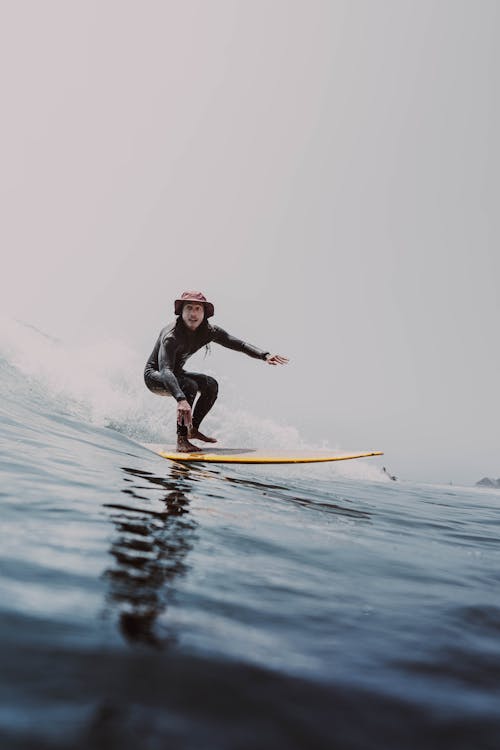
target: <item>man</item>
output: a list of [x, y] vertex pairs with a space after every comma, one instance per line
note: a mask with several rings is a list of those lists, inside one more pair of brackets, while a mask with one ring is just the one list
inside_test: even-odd
[[[233, 350], [242, 352], [254, 358], [261, 359], [274, 366], [285, 364], [289, 361], [287, 357], [263, 351], [230, 335], [220, 327], [208, 323], [208, 319], [214, 315], [214, 306], [200, 291], [186, 291], [175, 301], [174, 310], [178, 317], [174, 323], [162, 329], [146, 365], [144, 375], [145, 384], [154, 394], [172, 396], [177, 400], [177, 452], [195, 452], [201, 450], [189, 441], [189, 438], [209, 443], [217, 442], [215, 438], [204, 435], [199, 429], [201, 423], [214, 404], [218, 393], [218, 384], [214, 378], [200, 373], [193, 373], [184, 371], [184, 364], [189, 357], [201, 348], [215, 342]], [[197, 393], [200, 394], [193, 411], [193, 406]]]

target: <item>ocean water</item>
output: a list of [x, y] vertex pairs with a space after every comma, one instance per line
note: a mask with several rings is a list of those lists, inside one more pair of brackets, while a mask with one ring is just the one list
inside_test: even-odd
[[[141, 384], [142, 358], [116, 342], [100, 352], [72, 349], [27, 326], [3, 320], [0, 342], [1, 445], [0, 650], [0, 748], [189, 748], [235, 750], [251, 748], [432, 749], [497, 750], [500, 746], [500, 491], [389, 481], [380, 470], [384, 459], [299, 467], [181, 465], [161, 459], [140, 443], [169, 441], [174, 426], [169, 404], [148, 394]], [[278, 448], [301, 438], [294, 428], [232, 412], [222, 402], [211, 424], [226, 445], [274, 444]]]

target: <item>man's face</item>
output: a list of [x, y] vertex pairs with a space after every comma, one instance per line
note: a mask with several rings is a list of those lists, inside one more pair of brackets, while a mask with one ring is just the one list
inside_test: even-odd
[[188, 302], [184, 304], [182, 312], [182, 319], [187, 328], [192, 331], [196, 330], [202, 322], [204, 318], [204, 305], [197, 303], [192, 303]]

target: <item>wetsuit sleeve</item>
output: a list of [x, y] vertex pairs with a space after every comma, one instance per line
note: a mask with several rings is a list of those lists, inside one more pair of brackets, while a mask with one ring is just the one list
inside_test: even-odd
[[175, 341], [171, 336], [166, 336], [161, 339], [158, 355], [158, 362], [159, 372], [162, 377], [164, 383], [168, 388], [173, 397], [178, 401], [185, 400], [186, 396], [183, 392], [173, 371], [177, 346]]
[[244, 353], [251, 357], [264, 360], [269, 353], [241, 340], [236, 338], [217, 326], [212, 326], [212, 341], [213, 341], [227, 348]]

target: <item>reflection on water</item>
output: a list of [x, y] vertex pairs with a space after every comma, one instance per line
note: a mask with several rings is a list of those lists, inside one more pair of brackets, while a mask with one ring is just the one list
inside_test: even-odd
[[110, 608], [118, 610], [120, 631], [129, 642], [146, 644], [157, 647], [164, 647], [173, 641], [173, 636], [166, 627], [162, 632], [158, 625], [158, 617], [165, 611], [172, 593], [172, 585], [177, 577], [183, 575], [188, 569], [185, 560], [194, 543], [196, 523], [189, 515], [189, 491], [191, 487], [188, 468], [175, 466], [170, 469], [170, 477], [159, 477], [144, 471], [123, 467], [124, 479], [128, 486], [121, 491], [126, 497], [123, 503], [108, 503], [105, 507], [112, 509], [110, 516], [115, 528], [110, 551], [114, 563], [104, 574], [109, 583], [107, 601]]
[[121, 491], [123, 501], [104, 505], [110, 510], [110, 517], [115, 527], [110, 550], [113, 563], [104, 573], [109, 585], [107, 603], [110, 610], [118, 613], [120, 631], [127, 641], [163, 648], [174, 641], [174, 634], [165, 623], [167, 618], [161, 616], [173, 594], [175, 579], [185, 574], [188, 569], [186, 558], [195, 541], [197, 524], [189, 512], [190, 496], [194, 485], [201, 479], [221, 479], [234, 485], [248, 488], [270, 503], [285, 502], [310, 511], [344, 516], [356, 520], [371, 521], [370, 513], [353, 507], [348, 499], [331, 496], [327, 503], [318, 497], [309, 498], [279, 484], [265, 484], [249, 478], [225, 476], [215, 472], [173, 463], [167, 476], [160, 476], [141, 470], [122, 466], [124, 487]]

